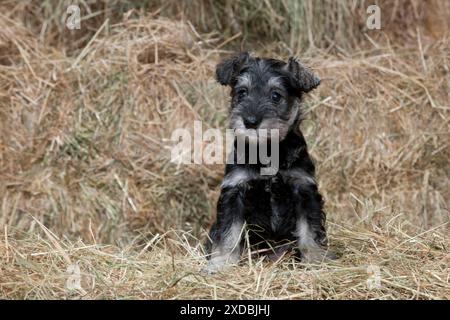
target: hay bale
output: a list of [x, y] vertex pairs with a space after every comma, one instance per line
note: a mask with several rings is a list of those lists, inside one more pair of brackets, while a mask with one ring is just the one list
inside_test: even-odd
[[[170, 227], [183, 227], [189, 220], [198, 227], [198, 220], [204, 222], [208, 192], [200, 193], [194, 187], [199, 181], [198, 168], [184, 168], [180, 170], [168, 165], [170, 144], [167, 140], [174, 129], [181, 125], [189, 126], [193, 119], [200, 119], [204, 111], [185, 96], [190, 82], [208, 86], [212, 65], [200, 62], [212, 54], [201, 46], [208, 38], [199, 39], [189, 25], [164, 19], [150, 18], [130, 19], [106, 29], [108, 21], [77, 56], [67, 56], [37, 43], [32, 34], [16, 22], [8, 28], [1, 28], [0, 39], [9, 44], [8, 58], [16, 63], [4, 67], [2, 96], [5, 103], [2, 116], [2, 169], [6, 177], [2, 185], [5, 204], [3, 214], [3, 224], [31, 230], [35, 227], [29, 215], [39, 219], [55, 230], [87, 239], [93, 235], [101, 241], [114, 241], [127, 238], [127, 229], [137, 230], [144, 227], [146, 232], [162, 232]], [[15, 205], [11, 199], [18, 199], [20, 206]]]

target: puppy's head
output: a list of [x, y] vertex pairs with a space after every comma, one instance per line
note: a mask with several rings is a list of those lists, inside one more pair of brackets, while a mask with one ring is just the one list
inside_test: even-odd
[[320, 79], [313, 74], [311, 70], [292, 58], [285, 62], [279, 60], [253, 57], [244, 52], [225, 60], [218, 65], [216, 71], [216, 76], [219, 83], [231, 87], [231, 109], [230, 126], [238, 132], [251, 135], [247, 131], [256, 132], [260, 129], [270, 130], [274, 129], [278, 130], [281, 141], [297, 121], [300, 115], [298, 100], [306, 93], [317, 87], [320, 83]]

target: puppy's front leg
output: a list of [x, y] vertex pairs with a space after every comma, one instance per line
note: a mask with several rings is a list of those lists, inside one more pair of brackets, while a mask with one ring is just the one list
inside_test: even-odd
[[228, 265], [238, 263], [242, 249], [241, 241], [244, 227], [244, 201], [245, 191], [249, 177], [248, 173], [243, 169], [236, 169], [225, 175], [220, 196], [217, 207], [217, 219], [210, 231], [210, 255], [208, 265], [203, 271], [211, 274]]
[[295, 235], [297, 239], [297, 244], [302, 256], [302, 261], [309, 263], [320, 263], [327, 259], [332, 259], [333, 255], [328, 251], [325, 227], [326, 214], [323, 210], [323, 201], [313, 177], [300, 168], [296, 168], [282, 173], [284, 180], [291, 185], [295, 202], [295, 209], [297, 218], [296, 223]]

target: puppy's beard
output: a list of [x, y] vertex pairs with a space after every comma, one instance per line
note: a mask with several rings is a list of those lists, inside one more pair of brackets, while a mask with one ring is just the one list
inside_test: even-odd
[[250, 144], [257, 144], [259, 140], [258, 131], [254, 129], [245, 129], [239, 128], [235, 130], [235, 134], [238, 139], [246, 139], [246, 141]]
[[[266, 124], [270, 124], [272, 122], [270, 120], [266, 120], [262, 123], [259, 128], [255, 129], [249, 129], [245, 127], [242, 117], [233, 117], [231, 120], [231, 127], [234, 131], [236, 137], [243, 139], [247, 138], [248, 143], [251, 144], [263, 143], [270, 142], [273, 136], [276, 136], [277, 140], [282, 137], [282, 133], [283, 133], [283, 139], [286, 134], [288, 129], [284, 130], [286, 131], [281, 133], [279, 128], [283, 128], [278, 122], [274, 125], [264, 125], [264, 122], [266, 122]], [[277, 133], [273, 133], [274, 130]]]
[[[279, 168], [279, 151], [280, 133], [278, 129], [247, 129], [244, 124], [242, 118], [238, 117], [239, 118], [232, 118], [231, 124], [231, 128], [234, 129], [234, 134], [237, 140], [237, 151], [238, 163], [244, 163], [257, 164], [258, 162], [264, 166], [261, 169], [261, 175], [272, 175], [276, 174]], [[247, 141], [249, 149], [245, 147]], [[247, 155], [247, 150], [248, 152], [248, 158]]]
[[[266, 129], [270, 134], [270, 130], [278, 130], [279, 135], [279, 139], [282, 140], [284, 139], [297, 118], [298, 112], [298, 107], [294, 107], [291, 112], [288, 119], [287, 120], [283, 120], [279, 118], [271, 118], [263, 120], [259, 128], [260, 129]], [[270, 136], [269, 134], [269, 138], [270, 140]]]
[[248, 138], [247, 139], [249, 140], [247, 140], [249, 144], [254, 144], [258, 142], [258, 130], [254, 129], [247, 129], [244, 124], [243, 119], [240, 117], [232, 117], [231, 120], [230, 127], [235, 130], [234, 131], [236, 137], [242, 139]]

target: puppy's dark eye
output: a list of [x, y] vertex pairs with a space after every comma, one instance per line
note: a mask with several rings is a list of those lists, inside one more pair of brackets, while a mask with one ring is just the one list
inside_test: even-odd
[[280, 101], [282, 97], [278, 92], [272, 92], [271, 97], [272, 101], [277, 103], [280, 102]]
[[247, 96], [248, 92], [247, 89], [239, 89], [237, 92], [237, 96], [239, 100], [240, 100]]

